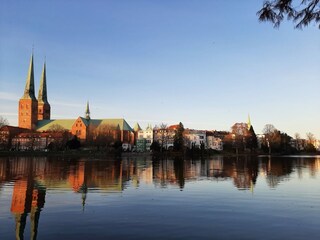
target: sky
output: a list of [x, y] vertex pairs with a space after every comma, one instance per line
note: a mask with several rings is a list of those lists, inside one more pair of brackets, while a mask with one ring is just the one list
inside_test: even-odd
[[229, 130], [235, 122], [247, 122], [249, 114], [256, 133], [262, 133], [265, 124], [273, 124], [276, 128], [293, 136], [298, 132], [303, 138], [308, 131], [320, 139], [320, 100], [319, 96], [320, 84], [320, 31], [314, 23], [301, 30], [294, 29], [293, 22], [283, 22], [277, 30], [269, 23], [260, 23], [256, 14], [263, 4], [262, 0], [248, 0], [244, 1], [232, 0], [151, 0], [80, 1], [76, 0], [38, 1], [13, 1], [1, 0], [0, 7], [0, 116], [6, 117], [11, 125], [17, 125], [17, 114], [18, 102], [23, 93], [33, 46], [36, 94], [37, 95], [44, 61], [46, 60], [48, 99], [51, 106], [52, 119], [66, 119], [84, 116], [86, 101], [90, 102], [91, 118], [125, 118], [132, 128], [137, 121], [142, 127], [163, 123], [170, 124], [182, 122], [186, 128], [214, 130]]

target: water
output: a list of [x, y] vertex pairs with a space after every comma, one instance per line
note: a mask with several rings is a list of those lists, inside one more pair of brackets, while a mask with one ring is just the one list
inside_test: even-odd
[[272, 158], [266, 157], [228, 157], [216, 156], [206, 160], [153, 160], [149, 157], [131, 157], [119, 159], [66, 159], [39, 157], [35, 158], [12, 157], [0, 158], [0, 239], [151, 239], [320, 239], [320, 157], [292, 156]]

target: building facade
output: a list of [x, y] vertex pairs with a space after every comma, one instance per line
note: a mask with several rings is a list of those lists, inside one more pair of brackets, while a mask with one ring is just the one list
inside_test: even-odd
[[90, 116], [89, 104], [87, 101], [86, 109], [84, 117], [79, 117], [76, 119], [51, 119], [51, 108], [47, 96], [46, 64], [44, 63], [43, 69], [40, 81], [40, 85], [38, 95], [38, 100], [35, 96], [34, 73], [33, 53], [31, 56], [26, 83], [23, 96], [20, 98], [18, 111], [19, 121], [19, 128], [26, 129], [37, 132], [49, 132], [57, 128], [68, 131], [73, 135], [77, 136], [82, 142], [84, 142], [90, 139], [94, 139], [97, 134], [107, 134], [113, 137], [114, 141], [120, 141], [126, 144], [132, 145], [134, 142], [134, 135], [133, 130], [124, 119], [91, 119]]
[[138, 131], [137, 142], [137, 151], [140, 152], [150, 151], [151, 149], [151, 145], [153, 142], [153, 130], [151, 126], [152, 125], [148, 125], [146, 129], [144, 130], [140, 130]]

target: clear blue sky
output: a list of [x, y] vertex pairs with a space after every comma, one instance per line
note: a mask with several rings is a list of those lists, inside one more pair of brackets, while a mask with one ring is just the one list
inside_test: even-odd
[[0, 8], [0, 115], [6, 117], [12, 125], [16, 125], [18, 100], [22, 96], [33, 43], [34, 49], [36, 96], [38, 89], [43, 63], [46, 55], [48, 96], [52, 111], [52, 118], [74, 118], [84, 115], [86, 101], [90, 100], [91, 118], [124, 118], [132, 125], [138, 121], [143, 128], [149, 123], [153, 125], [162, 122], [172, 124], [181, 121], [187, 128], [227, 130], [236, 122], [246, 122], [248, 112], [257, 133], [261, 133], [265, 124], [270, 123], [280, 130], [292, 135], [298, 131], [304, 138], [306, 132], [312, 132], [320, 139], [320, 32], [314, 24], [302, 30], [295, 30], [291, 22], [283, 23], [279, 29], [274, 29], [270, 23], [259, 23], [256, 14], [262, 5], [263, 0], [228, 0], [173, 0], [149, 1], [145, 0], [83, 1], [11, 1], [1, 0]]

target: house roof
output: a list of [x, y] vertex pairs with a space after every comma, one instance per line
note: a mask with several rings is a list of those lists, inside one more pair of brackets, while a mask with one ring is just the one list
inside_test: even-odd
[[17, 127], [8, 125], [5, 125], [1, 127], [0, 130], [1, 131], [23, 131], [30, 132], [31, 130], [24, 128]]
[[123, 119], [91, 119], [89, 123], [95, 126], [98, 126], [102, 124], [118, 127], [120, 128], [120, 130], [130, 131], [134, 131], [133, 130], [127, 122]]
[[170, 130], [175, 130], [179, 128], [179, 124], [175, 124], [177, 125], [172, 125], [167, 128]]
[[39, 131], [47, 131], [51, 129], [49, 128], [56, 124], [59, 125], [65, 129], [69, 130], [73, 127], [72, 126], [76, 120], [77, 119], [61, 119], [57, 120], [41, 120], [37, 122], [37, 125], [36, 130]]
[[[116, 127], [119, 127], [120, 130], [133, 131], [133, 130], [127, 122], [123, 119], [92, 119], [88, 120], [82, 117], [80, 117], [86, 126], [92, 125], [96, 127], [102, 124], [108, 125]], [[60, 119], [58, 120], [42, 120], [38, 121], [36, 130], [39, 131], [46, 131], [50, 130], [50, 127], [55, 124], [59, 125], [68, 130], [70, 130], [77, 119]]]
[[137, 131], [136, 132], [140, 130], [141, 130], [141, 128], [139, 124], [140, 123], [136, 123], [133, 129], [135, 130], [133, 131]]

